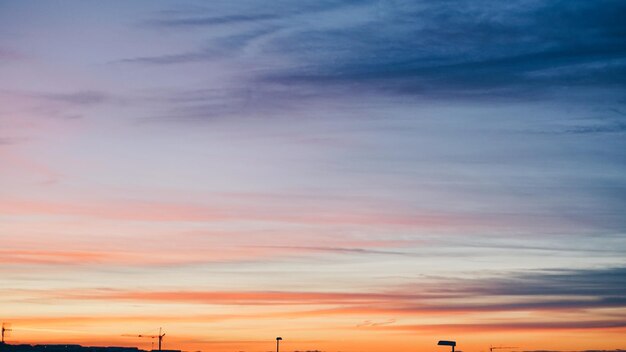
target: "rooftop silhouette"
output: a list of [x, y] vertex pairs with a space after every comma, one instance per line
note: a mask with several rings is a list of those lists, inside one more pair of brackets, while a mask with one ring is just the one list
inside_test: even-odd
[[[5, 352], [148, 352], [135, 347], [102, 346], [84, 346], [76, 344], [16, 344], [0, 343], [0, 351]], [[182, 352], [179, 350], [162, 350], [162, 352]]]

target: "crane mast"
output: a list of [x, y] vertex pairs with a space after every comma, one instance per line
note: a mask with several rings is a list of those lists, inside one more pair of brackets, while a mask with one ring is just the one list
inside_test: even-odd
[[163, 333], [162, 332], [162, 328], [159, 328], [159, 332], [158, 335], [147, 335], [143, 334], [135, 335], [130, 335], [126, 334], [122, 336], [136, 337], [156, 339], [158, 339], [158, 351], [161, 352], [162, 350], [162, 343], [163, 337], [167, 334]]
[[8, 328], [6, 323], [2, 323], [1, 332], [1, 343], [5, 344], [5, 333], [8, 332], [12, 331], [12, 329]]

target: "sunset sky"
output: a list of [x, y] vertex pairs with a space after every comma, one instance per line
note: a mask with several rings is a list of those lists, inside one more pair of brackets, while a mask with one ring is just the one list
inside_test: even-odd
[[458, 0], [88, 1], [0, 1], [0, 322], [11, 323], [10, 343], [71, 343], [151, 348], [152, 340], [122, 335], [166, 333], [163, 348], [223, 352], [265, 352], [275, 349], [275, 336], [283, 336], [281, 351], [370, 352], [448, 352], [449, 348], [435, 345], [439, 339], [457, 340], [458, 351], [487, 352], [490, 345], [516, 346], [515, 351], [609, 349], [626, 348], [626, 20], [625, 0]]

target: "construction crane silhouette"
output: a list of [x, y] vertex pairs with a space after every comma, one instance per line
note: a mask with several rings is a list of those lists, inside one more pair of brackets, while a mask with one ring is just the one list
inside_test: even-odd
[[154, 339], [157, 338], [158, 340], [158, 351], [161, 352], [162, 348], [162, 342], [163, 338], [165, 335], [165, 333], [162, 333], [162, 328], [159, 328], [159, 332], [158, 335], [151, 335], [141, 334], [137, 335], [125, 334], [121, 336], [133, 337], [148, 338]]
[[12, 331], [12, 329], [8, 328], [8, 324], [7, 324], [3, 322], [2, 324], [1, 331], [1, 343], [5, 344], [5, 333]]
[[489, 351], [492, 352], [495, 350], [501, 349], [505, 349], [520, 348], [516, 346], [490, 346]]

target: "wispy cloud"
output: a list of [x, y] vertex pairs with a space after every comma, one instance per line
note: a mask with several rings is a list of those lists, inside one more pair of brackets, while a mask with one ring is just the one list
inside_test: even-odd
[[[370, 20], [350, 26], [324, 28], [324, 21], [311, 32], [297, 32], [293, 36], [280, 38], [273, 45], [284, 52], [294, 52], [305, 64], [298, 70], [267, 75], [268, 80], [308, 84], [361, 84], [399, 92], [426, 95], [457, 94], [480, 94], [522, 96], [539, 93], [542, 89], [562, 86], [624, 84], [619, 78], [626, 67], [623, 59], [626, 48], [619, 39], [624, 30], [614, 15], [622, 10], [623, 4], [618, 1], [606, 1], [594, 3], [575, 1], [546, 4], [510, 3], [487, 7], [468, 1], [446, 2], [406, 3], [401, 6], [390, 6], [385, 14], [372, 16]], [[364, 33], [377, 33], [368, 37]]]
[[0, 62], [12, 62], [17, 61], [24, 58], [22, 54], [10, 49], [0, 47]]
[[56, 91], [12, 90], [0, 89], [0, 100], [3, 104], [0, 108], [0, 121], [4, 121], [7, 128], [33, 131], [40, 128], [44, 129], [55, 120], [63, 120], [67, 121], [76, 120], [99, 108], [112, 105], [124, 105], [126, 100], [99, 90], [78, 90], [66, 92]]
[[[346, 85], [391, 92], [439, 97], [448, 96], [530, 98], [548, 89], [571, 86], [607, 86], [623, 87], [623, 74], [626, 69], [626, 47], [620, 39], [625, 32], [616, 14], [624, 11], [622, 2], [611, 0], [597, 2], [573, 1], [547, 4], [518, 2], [490, 5], [468, 1], [440, 2], [402, 2], [398, 4], [364, 3], [354, 6], [332, 2], [317, 8], [303, 4], [298, 11], [287, 9], [265, 14], [254, 6], [239, 8], [240, 14], [223, 16], [168, 18], [153, 20], [153, 24], [167, 27], [212, 26], [223, 24], [247, 24], [280, 19], [282, 31], [255, 46], [255, 59], [261, 59], [269, 53], [299, 63], [286, 68], [265, 68], [255, 80], [264, 84], [319, 86]], [[148, 58], [129, 59], [138, 62], [169, 64], [197, 61], [207, 56], [207, 50]], [[229, 41], [215, 42], [211, 51], [216, 52]], [[228, 50], [230, 58], [239, 56]]]
[[57, 298], [80, 300], [143, 301], [224, 305], [334, 305], [338, 307], [306, 312], [309, 315], [348, 315], [352, 314], [367, 315], [414, 315], [440, 313], [466, 313], [521, 311], [566, 311], [590, 309], [626, 307], [624, 272], [626, 268], [608, 268], [591, 270], [564, 270], [559, 273], [541, 272], [529, 274], [506, 275], [510, 278], [495, 277], [488, 279], [462, 280], [441, 279], [419, 282], [420, 291], [410, 288], [390, 288], [377, 292], [296, 292], [274, 291], [128, 291], [115, 289], [105, 290], [86, 290], [61, 293], [51, 292]]
[[605, 122], [601, 124], [574, 127], [565, 131], [565, 133], [578, 134], [584, 135], [585, 134], [591, 134], [614, 133], [621, 133], [626, 132], [626, 122], [619, 122]]
[[490, 332], [513, 331], [543, 331], [566, 330], [601, 330], [612, 329], [623, 330], [626, 326], [626, 322], [619, 320], [591, 320], [587, 321], [543, 322], [518, 322], [508, 323], [504, 322], [494, 323], [451, 324], [398, 325], [394, 325], [375, 327], [377, 329], [403, 331], [417, 333], [432, 333], [437, 331], [462, 332]]
[[387, 255], [412, 256], [420, 256], [421, 254], [410, 253], [406, 252], [398, 251], [386, 250], [382, 250], [363, 248], [335, 247], [309, 246], [263, 246], [263, 248], [291, 249], [300, 252], [324, 252], [343, 253], [366, 254]]
[[0, 146], [8, 146], [20, 143], [21, 142], [25, 141], [25, 139], [10, 137], [0, 137]]
[[206, 17], [196, 17], [174, 18], [164, 18], [147, 21], [147, 24], [160, 27], [190, 27], [203, 26], [230, 25], [276, 19], [280, 16], [273, 14], [240, 14], [238, 15]]
[[109, 94], [102, 91], [92, 90], [83, 90], [68, 92], [44, 92], [22, 91], [18, 91], [0, 90], [0, 94], [13, 99], [21, 99], [31, 103], [51, 103], [62, 104], [68, 106], [90, 106], [112, 101], [114, 98]]
[[[202, 47], [183, 52], [148, 56], [141, 56], [126, 58], [114, 61], [114, 63], [122, 63], [150, 65], [170, 65], [217, 61], [223, 60], [239, 56], [245, 48], [255, 42], [260, 40], [264, 37], [272, 35], [282, 28], [272, 24], [263, 25], [258, 28], [244, 29], [217, 36], [206, 41], [209, 42]], [[220, 88], [220, 93], [225, 93]]]
[[553, 295], [562, 297], [576, 295], [584, 296], [591, 295], [611, 297], [623, 297], [626, 286], [626, 268], [620, 267], [602, 269], [569, 269], [521, 274], [509, 279], [497, 280], [485, 286], [478, 284], [472, 289], [485, 294], [534, 296], [537, 295]]
[[93, 105], [102, 103], [111, 100], [111, 97], [107, 94], [103, 92], [97, 91], [78, 91], [80, 92], [62, 93], [33, 93], [29, 95], [35, 98], [39, 98], [74, 105], [78, 105], [82, 106], [87, 105]]
[[0, 203], [0, 209], [7, 214], [22, 215], [32, 215], [73, 216], [135, 221], [180, 222], [208, 222], [233, 220], [272, 221], [291, 223], [328, 224], [339, 224], [394, 226], [406, 226], [445, 227], [449, 225], [454, 217], [446, 214], [431, 214], [379, 212], [366, 209], [358, 209], [330, 212], [323, 209], [305, 214], [301, 212], [278, 207], [272, 212], [257, 208], [254, 204], [250, 205], [215, 205], [199, 203], [195, 204], [186, 203], [142, 201], [125, 200], [92, 202], [88, 204], [81, 202], [67, 202], [27, 201], [16, 199], [6, 199]]
[[117, 290], [105, 290], [101, 291], [68, 293], [59, 297], [67, 299], [78, 299], [123, 300], [134, 301], [138, 300], [158, 302], [179, 302], [222, 305], [298, 305], [364, 303], [372, 303], [396, 297], [395, 295], [380, 293], [342, 293], [320, 292], [250, 292], [240, 291], [234, 292], [214, 291], [146, 292], [121, 291]]

